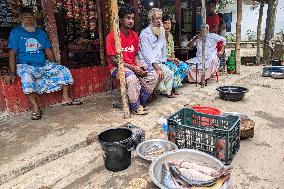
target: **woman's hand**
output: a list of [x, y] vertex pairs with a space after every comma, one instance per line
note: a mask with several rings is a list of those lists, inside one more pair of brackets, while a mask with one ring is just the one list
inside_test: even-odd
[[160, 70], [156, 70], [156, 72], [158, 76], [159, 81], [162, 81], [164, 79], [164, 75], [163, 71], [159, 69]]

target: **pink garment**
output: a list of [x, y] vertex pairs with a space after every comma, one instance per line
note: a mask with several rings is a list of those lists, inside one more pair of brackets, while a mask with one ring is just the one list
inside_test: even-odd
[[[206, 69], [205, 70], [205, 79], [210, 79], [210, 77], [218, 71], [219, 63], [218, 58], [214, 58], [211, 63], [209, 67]], [[196, 70], [195, 66], [191, 66], [190, 70], [188, 74], [188, 78], [189, 82], [196, 82]], [[203, 69], [198, 69], [197, 78], [197, 82], [199, 83], [201, 82], [202, 70]]]

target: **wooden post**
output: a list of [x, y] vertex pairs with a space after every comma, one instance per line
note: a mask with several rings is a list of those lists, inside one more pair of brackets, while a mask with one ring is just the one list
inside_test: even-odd
[[240, 74], [241, 60], [240, 51], [241, 35], [241, 30], [242, 14], [242, 0], [237, 0], [237, 15], [236, 32], [236, 43], [235, 47], [236, 59], [236, 74]]
[[126, 84], [125, 73], [125, 69], [124, 65], [122, 61], [122, 50], [120, 37], [120, 33], [118, 21], [118, 7], [117, 0], [111, 0], [111, 6], [113, 22], [113, 27], [115, 43], [117, 56], [119, 62], [118, 65], [118, 74], [120, 82], [120, 87], [122, 99], [124, 115], [125, 120], [126, 119], [130, 118], [130, 113], [129, 109], [128, 100], [126, 92]]
[[259, 15], [257, 29], [257, 48], [256, 61], [256, 65], [260, 65], [261, 63], [260, 49], [261, 35], [262, 20], [263, 14], [264, 3], [263, 0], [261, 0], [260, 3], [259, 11]]
[[99, 38], [100, 54], [101, 65], [105, 65], [106, 64], [105, 60], [104, 47], [104, 40], [102, 24], [102, 19], [101, 4], [101, 0], [98, 0], [96, 1], [97, 13], [98, 28]]
[[[202, 4], [202, 12], [201, 10], [202, 18], [202, 29], [201, 27], [202, 33], [202, 70], [201, 83], [201, 87], [204, 88], [205, 84], [205, 60], [206, 62], [205, 57], [205, 50], [206, 40], [206, 36], [204, 30], [207, 28], [203, 27], [206, 25], [206, 13], [205, 0], [201, 0]], [[197, 69], [196, 71], [198, 71]]]
[[181, 42], [180, 44], [181, 32], [181, 0], [176, 0], [175, 3], [175, 16], [176, 20], [175, 31], [175, 41], [180, 47]]
[[140, 17], [138, 9], [139, 11], [139, 4], [138, 0], [132, 0], [133, 7], [137, 10], [135, 11], [134, 24], [134, 30], [139, 33], [140, 32], [139, 29], [139, 25]]
[[198, 2], [189, 0], [188, 4], [189, 3], [191, 3], [192, 17], [192, 30], [193, 36], [196, 35], [196, 26], [195, 28], [196, 24], [196, 15], [197, 11], [196, 10], [197, 6], [196, 3]]
[[55, 5], [53, 1], [47, 0], [43, 0], [41, 1], [43, 12], [44, 10], [44, 17], [46, 30], [49, 35], [52, 45], [52, 47], [56, 62], [59, 63], [60, 63], [61, 58], [60, 55], [59, 42], [57, 32], [57, 27], [55, 17]]

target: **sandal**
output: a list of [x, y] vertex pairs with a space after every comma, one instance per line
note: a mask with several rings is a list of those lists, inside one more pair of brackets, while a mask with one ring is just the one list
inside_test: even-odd
[[144, 110], [148, 110], [149, 107], [147, 106], [143, 106], [143, 107]]
[[39, 112], [33, 112], [31, 118], [31, 120], [37, 120], [41, 119], [41, 113]]
[[172, 94], [177, 96], [181, 94], [180, 93], [174, 89], [172, 89]]
[[80, 101], [70, 101], [72, 102], [68, 102], [61, 105], [64, 106], [69, 106], [76, 105], [80, 105], [83, 103]]
[[138, 115], [144, 115], [148, 114], [148, 111], [144, 109], [144, 107], [140, 105], [135, 112], [134, 110], [133, 113], [133, 114]]
[[175, 95], [173, 94], [169, 94], [171, 95], [166, 95], [166, 97], [171, 98], [175, 98]]

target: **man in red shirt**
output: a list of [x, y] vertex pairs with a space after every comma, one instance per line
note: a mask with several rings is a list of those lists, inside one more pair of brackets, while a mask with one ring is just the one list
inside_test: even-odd
[[[209, 25], [209, 33], [212, 33], [219, 34], [220, 24], [220, 18], [216, 11], [216, 0], [211, 0], [208, 5], [207, 9], [208, 13], [208, 15], [206, 19], [207, 24]], [[224, 55], [224, 51], [225, 45], [223, 41], [219, 41], [221, 42], [218, 42], [216, 47], [217, 49], [217, 55], [219, 58], [222, 57], [222, 61], [224, 61]], [[224, 62], [223, 63], [222, 63], [224, 67]]]
[[[126, 66], [125, 73], [127, 89], [127, 93], [129, 100], [131, 112], [135, 114], [143, 115], [148, 113], [147, 108], [145, 105], [148, 99], [155, 88], [158, 82], [157, 74], [148, 71], [146, 67], [140, 63], [139, 56], [138, 57], [139, 43], [138, 34], [132, 30], [134, 23], [134, 14], [135, 10], [132, 6], [128, 4], [124, 4], [120, 9], [118, 14], [120, 23], [120, 35], [122, 50], [122, 57], [125, 68]], [[114, 38], [114, 32], [110, 32], [107, 36], [106, 41], [106, 49], [107, 59], [111, 73], [113, 77], [117, 77], [118, 70], [117, 66], [118, 62]]]
[[208, 15], [206, 19], [206, 21], [209, 26], [209, 33], [214, 33], [218, 34], [219, 25], [220, 23], [220, 19], [217, 13], [216, 12], [216, 0], [211, 0], [208, 5], [207, 9]]

